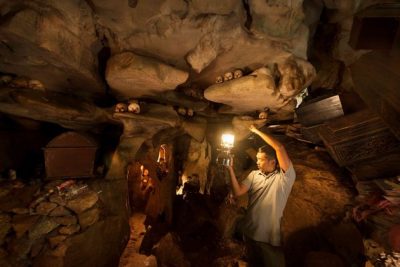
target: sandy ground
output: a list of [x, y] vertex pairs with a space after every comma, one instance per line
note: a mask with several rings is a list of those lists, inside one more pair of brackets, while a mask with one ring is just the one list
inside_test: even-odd
[[135, 266], [137, 267], [142, 266], [146, 266], [146, 264], [142, 265], [136, 265], [140, 262], [143, 263], [148, 258], [144, 255], [139, 254], [139, 250], [145, 231], [144, 221], [146, 216], [142, 213], [134, 213], [130, 218], [129, 222], [131, 230], [130, 235], [130, 239], [120, 259], [119, 267], [131, 267]]

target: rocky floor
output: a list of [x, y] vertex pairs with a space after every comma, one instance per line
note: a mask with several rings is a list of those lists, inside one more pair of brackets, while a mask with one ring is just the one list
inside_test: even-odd
[[154, 256], [147, 256], [139, 253], [139, 249], [146, 231], [144, 223], [146, 216], [145, 214], [138, 212], [134, 212], [131, 216], [129, 220], [130, 227], [131, 229], [130, 238], [126, 247], [120, 259], [119, 267], [127, 267], [150, 266], [157, 266], [156, 260]]

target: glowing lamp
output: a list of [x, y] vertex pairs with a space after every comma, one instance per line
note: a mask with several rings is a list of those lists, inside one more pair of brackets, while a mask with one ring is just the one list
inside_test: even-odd
[[221, 140], [221, 146], [226, 149], [230, 149], [233, 148], [234, 144], [234, 135], [230, 134], [223, 134]]
[[220, 152], [217, 157], [217, 163], [221, 165], [229, 166], [231, 163], [231, 159], [233, 155], [231, 154], [231, 150], [234, 146], [234, 135], [230, 134], [223, 134], [221, 140], [221, 148], [217, 150], [221, 151]]

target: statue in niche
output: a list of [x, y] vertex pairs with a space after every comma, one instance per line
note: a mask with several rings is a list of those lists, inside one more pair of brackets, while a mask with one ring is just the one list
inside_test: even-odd
[[166, 149], [166, 145], [164, 144], [160, 145], [159, 154], [157, 162], [157, 166], [156, 170], [157, 176], [160, 181], [168, 175], [168, 168], [166, 158], [167, 151]]
[[156, 170], [157, 174], [157, 176], [160, 181], [168, 175], [168, 170], [166, 161], [162, 157], [158, 163]]

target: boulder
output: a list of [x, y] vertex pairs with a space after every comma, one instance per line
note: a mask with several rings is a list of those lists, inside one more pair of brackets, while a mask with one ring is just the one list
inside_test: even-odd
[[131, 52], [125, 52], [113, 56], [107, 63], [106, 79], [109, 84], [118, 95], [122, 95], [126, 97], [140, 97], [150, 95], [154, 95], [166, 91], [173, 90], [180, 84], [184, 83], [188, 77], [188, 73], [151, 58], [137, 55]]
[[161, 265], [166, 265], [187, 267], [191, 265], [186, 259], [184, 254], [179, 244], [178, 238], [172, 234], [168, 233], [160, 240], [158, 244], [155, 245], [154, 249], [154, 253]]
[[58, 205], [54, 203], [48, 202], [42, 202], [34, 209], [36, 209], [36, 213], [40, 215], [46, 215], [57, 207]]
[[66, 207], [78, 214], [79, 214], [89, 209], [95, 205], [98, 200], [98, 195], [96, 192], [92, 191], [88, 191], [80, 195], [76, 198], [68, 201], [66, 205]]
[[17, 238], [21, 237], [36, 224], [36, 223], [40, 217], [41, 216], [36, 215], [30, 216], [32, 215], [16, 215], [15, 217], [14, 215], [12, 222], [12, 226], [13, 228], [16, 233]]
[[97, 208], [95, 208], [90, 210], [89, 210], [79, 214], [79, 223], [82, 229], [84, 229], [95, 223], [99, 220], [100, 212], [101, 211]]
[[294, 96], [311, 83], [316, 74], [313, 66], [306, 61], [298, 58], [287, 58], [284, 62], [277, 64], [280, 81], [277, 85], [275, 81], [278, 74], [270, 68], [264, 67], [258, 69], [246, 76], [221, 83], [212, 85], [204, 91], [204, 97], [211, 101], [228, 105], [219, 111], [226, 113], [238, 113], [253, 112], [257, 110], [261, 111], [267, 109], [276, 113], [283, 110], [286, 112], [293, 112], [295, 107]]
[[66, 216], [61, 216], [53, 217], [52, 220], [53, 220], [57, 223], [61, 225], [66, 225], [64, 226], [73, 225], [77, 223], [77, 218], [73, 215], [68, 215]]
[[34, 226], [29, 229], [29, 239], [30, 239], [34, 240], [39, 238], [46, 234], [47, 234], [59, 226], [59, 224], [47, 217], [42, 216], [39, 220], [38, 220]]
[[49, 216], [66, 216], [71, 215], [71, 212], [67, 209], [62, 206], [59, 206], [57, 207], [49, 213]]
[[80, 231], [80, 229], [81, 229], [79, 224], [73, 224], [75, 225], [70, 225], [62, 227], [60, 227], [59, 232], [60, 234], [67, 235], [71, 235], [76, 233]]

